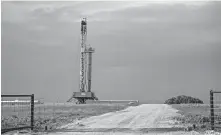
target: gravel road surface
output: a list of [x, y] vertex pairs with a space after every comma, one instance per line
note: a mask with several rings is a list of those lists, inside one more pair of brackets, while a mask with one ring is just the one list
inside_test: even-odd
[[[177, 131], [178, 130], [183, 130], [184, 127], [180, 125], [172, 119], [172, 116], [176, 116], [180, 115], [177, 110], [168, 105], [164, 104], [142, 104], [142, 105], [130, 107], [124, 110], [115, 112], [107, 113], [99, 116], [95, 116], [77, 121], [61, 127], [57, 130], [63, 132], [54, 132], [50, 134], [69, 135], [146, 135], [144, 134], [152, 135], [159, 134], [172, 135], [188, 134], [190, 133]], [[192, 132], [192, 135], [197, 134]]]

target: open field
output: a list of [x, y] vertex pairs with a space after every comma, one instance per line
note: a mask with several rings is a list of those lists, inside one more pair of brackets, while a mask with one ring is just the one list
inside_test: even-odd
[[[51, 104], [45, 104], [35, 105], [35, 110], [34, 114], [35, 118], [35, 123], [34, 123], [36, 132], [37, 131], [43, 131], [46, 125], [48, 130], [52, 130], [61, 125], [73, 122], [77, 119], [81, 119], [87, 117], [103, 114], [109, 112], [121, 110], [127, 107], [127, 104], [90, 104], [80, 105], [64, 103], [53, 103]], [[23, 106], [21, 109], [21, 106], [9, 106], [11, 107], [6, 106], [2, 108], [2, 121], [1, 119], [2, 124], [1, 127], [2, 129], [12, 127], [17, 127], [26, 125], [30, 125], [30, 110], [29, 106]]]
[[[84, 135], [89, 134], [99, 135], [102, 134], [106, 135], [107, 134], [133, 134], [135, 135], [140, 134], [144, 135], [145, 134], [171, 134], [175, 135], [182, 134], [188, 135], [211, 134], [213, 133], [205, 133], [209, 128], [209, 105], [177, 105], [155, 104], [143, 104], [138, 106], [130, 107], [125, 104], [88, 104], [84, 105], [62, 104], [47, 104], [45, 105], [36, 105], [35, 110], [35, 129], [36, 133], [44, 134], [42, 133], [46, 125], [48, 129], [46, 134], [54, 135], [55, 134], [61, 135], [72, 134]], [[192, 126], [193, 123], [197, 125], [196, 131], [186, 132], [187, 126]]]
[[174, 109], [172, 106], [163, 104], [144, 104], [134, 107], [130, 107], [124, 110], [105, 114], [98, 116], [86, 118], [60, 127], [56, 132], [52, 132], [51, 135], [53, 134], [64, 135], [68, 134], [73, 135], [71, 134], [85, 135], [90, 134], [99, 135], [103, 134], [104, 135], [119, 134], [142, 135], [149, 134], [147, 135], [156, 134], [162, 135], [164, 134], [177, 135], [181, 134], [190, 135], [198, 135], [203, 134], [212, 135], [212, 132], [200, 132], [190, 131], [186, 132], [186, 125], [175, 119], [172, 118], [177, 117], [182, 117], [178, 109]]
[[[157, 132], [173, 131], [180, 130], [181, 127], [178, 125], [174, 125], [175, 121], [170, 118], [177, 115], [176, 110], [167, 105], [163, 104], [143, 104], [138, 106], [134, 106], [128, 107], [124, 104], [125, 105], [117, 104], [110, 104], [100, 105], [94, 104], [96, 105], [77, 105], [70, 107], [64, 108], [59, 106], [56, 110], [57, 110], [54, 117], [52, 114], [51, 119], [46, 119], [48, 117], [41, 117], [44, 115], [37, 115], [38, 119], [37, 119], [35, 124], [39, 131], [44, 128], [44, 125], [50, 125], [52, 128], [48, 130], [49, 134], [61, 134], [58, 132], [62, 132], [62, 134], [67, 134], [68, 131], [73, 134], [73, 133], [77, 134], [82, 128], [85, 133], [92, 132], [98, 132], [98, 134], [102, 132], [107, 132], [105, 133], [114, 132], [128, 133], [140, 132], [143, 134], [152, 131], [152, 132], [159, 131]], [[47, 109], [51, 110], [49, 106]], [[110, 113], [104, 113], [108, 111]], [[92, 115], [94, 117], [88, 117]], [[40, 132], [41, 135], [44, 132]], [[46, 120], [51, 120], [46, 122]]]
[[[196, 125], [196, 129], [195, 130], [200, 132], [203, 131], [211, 129], [210, 122], [210, 105], [206, 104], [200, 104], [196, 105], [192, 104], [175, 104], [177, 105], [172, 105], [172, 107], [180, 111], [177, 113], [181, 114], [181, 116], [175, 117], [173, 118], [179, 121], [183, 124], [187, 126], [191, 126]], [[215, 113], [215, 125], [221, 127], [221, 107], [220, 105], [216, 105]], [[221, 132], [221, 128], [217, 128], [214, 130]]]

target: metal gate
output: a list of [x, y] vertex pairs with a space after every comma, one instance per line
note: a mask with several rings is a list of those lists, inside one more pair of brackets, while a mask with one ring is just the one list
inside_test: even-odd
[[18, 130], [22, 129], [31, 128], [32, 131], [34, 127], [34, 94], [31, 95], [1, 95], [1, 130], [2, 128], [1, 133], [8, 132], [6, 131]]
[[215, 91], [211, 90], [210, 93], [210, 108], [211, 124], [211, 129], [214, 130], [216, 128], [221, 128], [221, 91]]

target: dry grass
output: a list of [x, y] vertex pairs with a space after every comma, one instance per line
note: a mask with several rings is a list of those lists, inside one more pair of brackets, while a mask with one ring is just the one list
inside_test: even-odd
[[[47, 126], [47, 130], [52, 130], [62, 125], [70, 123], [78, 119], [78, 120], [87, 117], [94, 116], [110, 112], [121, 110], [126, 108], [128, 106], [125, 104], [87, 104], [83, 105], [65, 104], [46, 104], [44, 105], [35, 105], [35, 124], [34, 122], [35, 127], [35, 131], [39, 132], [40, 131], [44, 131], [46, 126]], [[26, 125], [30, 124], [30, 116], [23, 117], [14, 115], [10, 115], [12, 116], [2, 116], [2, 126], [1, 124], [2, 129], [6, 128], [13, 127], [23, 126], [25, 122]]]
[[[177, 120], [182, 124], [187, 126], [191, 126], [195, 125], [196, 126], [195, 130], [200, 131], [204, 131], [209, 130], [211, 129], [210, 124], [210, 106], [205, 104], [198, 105], [190, 104], [175, 104], [177, 105], [172, 105], [173, 108], [177, 109], [182, 116], [174, 117], [175, 120]], [[218, 131], [221, 131], [221, 129], [219, 128], [215, 129]], [[215, 122], [221, 122], [217, 120], [219, 119], [215, 119]], [[221, 116], [217, 116], [217, 118], [221, 118]], [[221, 126], [220, 124], [219, 126]]]

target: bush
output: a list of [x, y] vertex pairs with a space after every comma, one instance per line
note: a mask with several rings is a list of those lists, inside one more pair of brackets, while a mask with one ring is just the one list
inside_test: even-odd
[[191, 104], [189, 103], [203, 104], [203, 101], [197, 98], [194, 98], [189, 96], [181, 95], [182, 96], [173, 97], [165, 101], [165, 104]]

